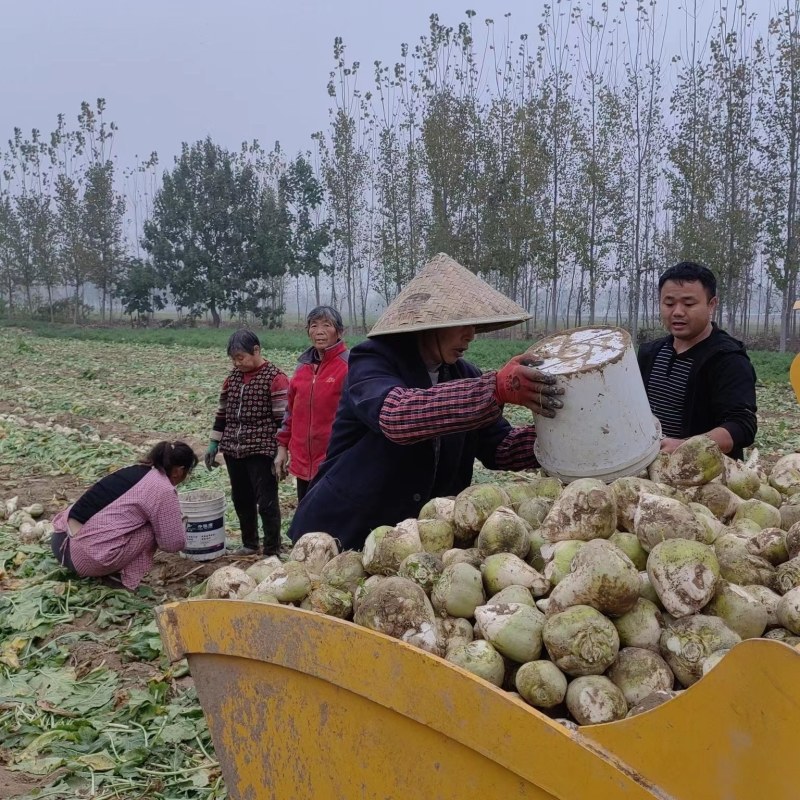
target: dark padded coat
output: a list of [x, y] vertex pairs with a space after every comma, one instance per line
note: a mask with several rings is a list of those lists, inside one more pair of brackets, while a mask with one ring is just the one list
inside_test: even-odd
[[[742, 342], [735, 339], [714, 324], [711, 335], [687, 351], [694, 358], [688, 381], [686, 399], [684, 405], [681, 438], [705, 433], [716, 427], [723, 427], [731, 434], [734, 445], [729, 457], [743, 459], [743, 448], [753, 443], [757, 429], [755, 384], [756, 375]], [[672, 346], [674, 338], [670, 335], [640, 346], [638, 353], [639, 365], [646, 388], [658, 350], [663, 346]]]
[[[295, 514], [288, 532], [293, 542], [306, 532], [325, 531], [339, 539], [342, 549], [360, 549], [370, 531], [381, 524], [394, 525], [404, 519], [417, 516], [423, 505], [433, 497], [454, 495], [470, 485], [476, 456], [489, 469], [495, 468], [495, 451], [511, 430], [510, 424], [502, 417], [484, 428], [405, 445], [396, 444], [385, 437], [379, 426], [379, 415], [386, 396], [394, 387], [431, 388], [431, 379], [419, 354], [415, 334], [400, 334], [367, 340], [350, 350], [348, 377], [340, 401], [326, 458]], [[450, 379], [477, 377], [482, 372], [468, 362], [461, 359], [448, 368]]]

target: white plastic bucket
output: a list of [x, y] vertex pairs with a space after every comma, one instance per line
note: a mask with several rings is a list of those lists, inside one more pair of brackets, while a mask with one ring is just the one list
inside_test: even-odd
[[661, 427], [651, 410], [629, 334], [619, 327], [587, 327], [564, 331], [544, 339], [532, 346], [527, 353], [544, 360], [544, 364], [537, 368], [557, 376], [558, 385], [564, 387], [563, 406], [554, 418], [536, 417], [537, 439], [533, 450], [543, 469], [549, 474], [567, 482], [580, 478], [596, 478], [609, 482], [619, 477], [638, 474], [654, 460], [660, 449]]
[[187, 558], [200, 561], [211, 560], [225, 553], [225, 544], [224, 514], [226, 503], [224, 492], [217, 490], [196, 490], [178, 494], [182, 513], [187, 519], [187, 543], [183, 553]]

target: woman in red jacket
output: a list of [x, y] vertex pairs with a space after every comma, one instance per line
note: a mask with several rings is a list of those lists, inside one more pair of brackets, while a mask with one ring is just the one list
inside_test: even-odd
[[286, 410], [281, 428], [277, 434], [278, 450], [274, 461], [276, 474], [279, 479], [286, 476], [287, 471], [296, 477], [298, 501], [302, 499], [325, 457], [333, 423], [347, 372], [349, 351], [341, 338], [343, 327], [341, 315], [332, 306], [318, 306], [307, 315], [307, 332], [312, 346], [298, 358], [299, 365], [290, 381]]

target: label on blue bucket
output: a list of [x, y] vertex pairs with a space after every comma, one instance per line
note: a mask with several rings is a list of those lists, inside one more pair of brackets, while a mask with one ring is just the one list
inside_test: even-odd
[[186, 529], [187, 533], [198, 533], [215, 530], [219, 529], [223, 527], [223, 517], [211, 520], [207, 520], [200, 522], [187, 522]]
[[182, 551], [188, 555], [200, 555], [213, 553], [224, 550], [224, 541], [204, 548], [193, 547], [191, 548], [187, 547]]
[[224, 520], [221, 516], [215, 519], [190, 522], [186, 524], [187, 544], [183, 551], [187, 556], [192, 557], [206, 556], [224, 551], [225, 545]]

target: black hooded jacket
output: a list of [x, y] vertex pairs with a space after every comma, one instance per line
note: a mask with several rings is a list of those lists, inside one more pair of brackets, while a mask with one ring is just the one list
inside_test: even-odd
[[[755, 384], [756, 375], [742, 342], [735, 339], [714, 324], [712, 334], [686, 352], [693, 360], [684, 401], [682, 420], [682, 438], [706, 433], [716, 427], [723, 427], [731, 434], [734, 445], [729, 457], [743, 459], [743, 448], [753, 443], [757, 429]], [[656, 356], [662, 347], [672, 347], [674, 337], [670, 335], [640, 346], [638, 353], [638, 362], [646, 389]]]

